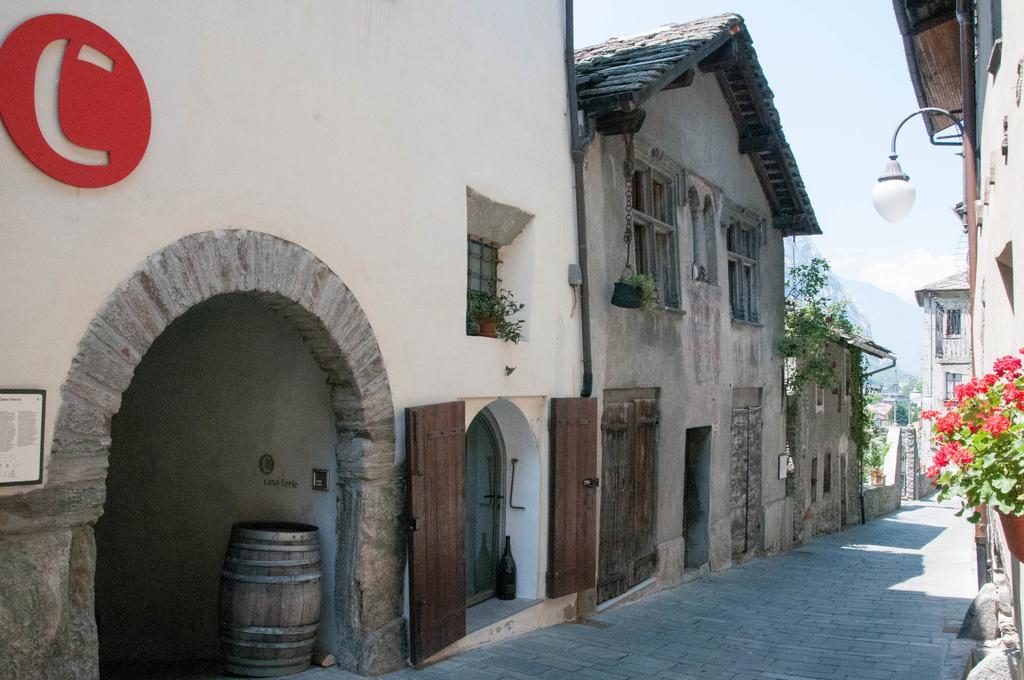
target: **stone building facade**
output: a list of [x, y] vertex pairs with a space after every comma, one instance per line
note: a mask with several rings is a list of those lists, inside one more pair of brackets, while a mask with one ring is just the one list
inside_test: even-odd
[[[744, 23], [737, 15], [724, 15], [612, 40], [576, 52], [578, 95], [591, 134], [585, 155], [595, 394], [601, 401], [600, 533], [597, 601], [610, 602], [671, 584], [703, 570], [718, 571], [756, 555], [790, 547], [794, 507], [776, 470], [784, 448], [782, 365], [777, 349], [782, 333], [785, 235], [820, 233]], [[647, 312], [611, 304], [615, 282], [635, 271], [655, 279], [658, 299]], [[627, 533], [614, 530], [608, 519], [623, 511], [634, 514]], [[628, 200], [632, 223], [624, 240]]]
[[[579, 323], [565, 270], [576, 262], [563, 7], [555, 2], [445, 4], [316, 1], [303, 4], [202, 3], [180, 12], [162, 3], [64, 3], [60, 17], [44, 17], [37, 3], [15, 0], [0, 6], [1, 70], [14, 79], [0, 96], [5, 135], [0, 135], [0, 202], [5, 206], [0, 233], [1, 388], [46, 390], [42, 480], [15, 486], [0, 478], [0, 676], [17, 680], [97, 677], [99, 663], [174, 662], [217, 656], [216, 585], [231, 523], [242, 520], [295, 520], [320, 526], [324, 590], [318, 648], [348, 670], [374, 675], [408, 663], [410, 626], [422, 611], [406, 589], [409, 534], [406, 411], [433, 403], [458, 403], [465, 420], [450, 426], [469, 454], [466, 465], [490, 464], [480, 486], [458, 486], [455, 495], [491, 491], [490, 526], [472, 536], [496, 560], [497, 541], [509, 534], [519, 566], [519, 610], [502, 610], [503, 627], [475, 616], [461, 583], [453, 584], [455, 607], [474, 621], [453, 632], [457, 647], [576, 616], [576, 593], [545, 599], [549, 554], [549, 415], [552, 399], [581, 392]], [[479, 265], [524, 305], [521, 343], [467, 335], [467, 294]], [[145, 130], [138, 165], [109, 182], [127, 131]]]

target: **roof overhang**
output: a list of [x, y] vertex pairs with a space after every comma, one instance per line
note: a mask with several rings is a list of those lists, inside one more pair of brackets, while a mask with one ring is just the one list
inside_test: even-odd
[[[643, 104], [661, 91], [685, 86], [692, 82], [696, 70], [714, 75], [731, 112], [739, 137], [738, 152], [749, 157], [772, 210], [772, 224], [785, 236], [822, 234], [791, 149], [785, 137], [772, 93], [760, 65], [750, 37], [740, 17], [724, 15], [711, 34], [690, 40], [677, 40], [678, 53], [673, 53], [671, 44], [622, 48], [621, 54], [577, 62], [577, 86], [580, 108], [595, 120], [598, 133], [609, 135], [639, 132], [644, 120]], [[588, 52], [614, 42], [580, 51]], [[613, 64], [599, 66], [600, 59]]]
[[896, 361], [897, 358], [892, 351], [861, 335], [850, 333], [840, 333], [841, 340], [844, 344], [858, 349], [865, 353], [880, 359], [894, 361]]
[[[962, 111], [962, 97], [960, 71], [959, 25], [956, 14], [955, 0], [893, 0], [894, 11], [903, 41], [910, 77], [920, 107], [935, 107], [954, 112]], [[924, 117], [927, 132], [931, 137], [952, 126], [952, 122], [944, 116], [931, 114]]]

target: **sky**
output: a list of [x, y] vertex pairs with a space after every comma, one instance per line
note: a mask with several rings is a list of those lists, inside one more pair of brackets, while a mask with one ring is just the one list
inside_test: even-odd
[[918, 193], [914, 209], [905, 220], [893, 226], [876, 214], [869, 195], [886, 163], [893, 132], [900, 121], [918, 108], [890, 0], [847, 1], [791, 0], [768, 2], [764, 0], [575, 0], [575, 47], [593, 45], [614, 36], [630, 35], [665, 24], [730, 12], [742, 14], [779, 109], [784, 131], [794, 153], [824, 235], [813, 240], [841, 278], [865, 281], [915, 304], [912, 291], [966, 267], [965, 237], [951, 206], [962, 199], [962, 170], [956, 147], [930, 146], [919, 116], [902, 129], [897, 144], [900, 161]]

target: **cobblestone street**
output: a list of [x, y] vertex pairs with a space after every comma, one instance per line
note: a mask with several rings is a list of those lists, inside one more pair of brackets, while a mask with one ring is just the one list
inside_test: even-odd
[[701, 579], [597, 616], [595, 625], [562, 625], [478, 650], [420, 671], [394, 674], [392, 678], [680, 678], [709, 678], [721, 680], [830, 678], [868, 680], [931, 680], [937, 677], [952, 634], [943, 632], [945, 621], [959, 622], [976, 590], [972, 526], [955, 516], [952, 504], [905, 503], [903, 511], [835, 535], [818, 538], [785, 555], [751, 562], [711, 577]]
[[[583, 624], [560, 625], [469, 652], [432, 666], [388, 675], [388, 679], [604, 678], [658, 678], [732, 680], [772, 679], [931, 680], [937, 678], [953, 633], [942, 632], [946, 625], [958, 626], [976, 590], [971, 524], [955, 516], [952, 503], [906, 502], [900, 512], [841, 533], [818, 538], [789, 553], [749, 563], [608, 611]], [[303, 679], [346, 680], [356, 676], [329, 670], [314, 670], [295, 677]]]

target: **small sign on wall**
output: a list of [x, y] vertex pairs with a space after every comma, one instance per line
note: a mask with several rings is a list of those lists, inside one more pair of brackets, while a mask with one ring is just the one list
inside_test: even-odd
[[0, 389], [0, 486], [42, 484], [45, 398], [45, 390], [23, 389]]

